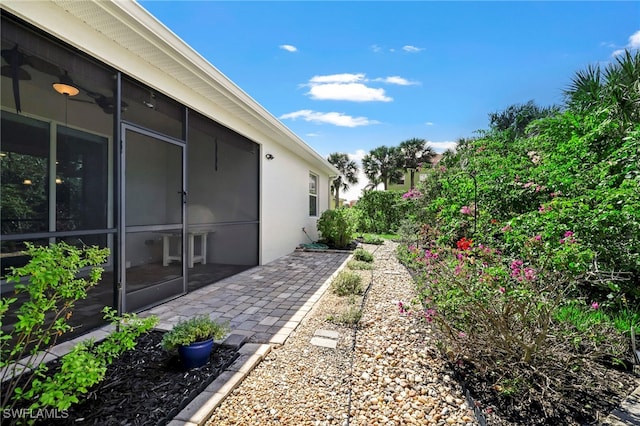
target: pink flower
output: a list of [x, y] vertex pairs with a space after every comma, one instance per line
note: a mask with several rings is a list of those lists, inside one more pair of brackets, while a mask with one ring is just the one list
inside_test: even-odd
[[526, 280], [531, 281], [535, 280], [536, 276], [535, 274], [535, 270], [531, 268], [525, 268], [524, 272], [525, 278]]
[[566, 231], [564, 235], [565, 238], [573, 236], [575, 234], [571, 231]]
[[537, 241], [541, 241], [542, 237], [539, 235], [537, 235], [533, 238]]
[[595, 310], [597, 310], [599, 307], [599, 303], [597, 302], [592, 302], [591, 304], [591, 308]]
[[501, 229], [502, 232], [507, 232], [512, 230], [512, 227], [509, 225], [507, 225], [502, 228]]
[[472, 214], [470, 207], [465, 205], [460, 209], [460, 213], [463, 214], [468, 215]]
[[510, 267], [513, 270], [519, 270], [522, 265], [523, 265], [523, 261], [521, 260], [513, 260]]
[[434, 309], [427, 309], [424, 313], [424, 317], [428, 322], [432, 322], [433, 320], [433, 316], [435, 316], [436, 312]]
[[466, 333], [462, 332], [459, 332], [459, 337], [464, 338], [467, 336]]
[[500, 293], [505, 293], [506, 291], [507, 290], [503, 287], [500, 287], [499, 290]]

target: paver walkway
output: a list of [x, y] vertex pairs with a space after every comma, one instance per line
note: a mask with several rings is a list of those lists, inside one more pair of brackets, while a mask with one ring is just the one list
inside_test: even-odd
[[270, 263], [250, 269], [197, 290], [144, 312], [140, 316], [155, 315], [161, 320], [157, 328], [169, 330], [180, 320], [199, 314], [209, 314], [212, 318], [224, 321], [229, 321], [232, 335], [245, 335], [249, 343], [259, 343], [282, 344], [321, 296], [328, 285], [329, 278], [339, 270], [350, 254], [346, 252], [294, 252]]

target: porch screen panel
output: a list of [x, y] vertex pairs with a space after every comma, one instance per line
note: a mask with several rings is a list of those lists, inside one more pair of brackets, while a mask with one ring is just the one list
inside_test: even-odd
[[0, 166], [1, 181], [0, 196], [0, 212], [2, 235], [19, 234], [48, 231], [49, 223], [49, 198], [48, 194], [49, 182], [49, 124], [45, 122], [3, 111], [1, 123]]
[[57, 138], [56, 179], [56, 231], [63, 231], [107, 228], [108, 176], [108, 138], [76, 130], [59, 126]]
[[[259, 216], [259, 145], [239, 134], [199, 114], [190, 111], [187, 147], [188, 198], [187, 209], [189, 231], [207, 231], [207, 265], [218, 265], [218, 271], [233, 265], [252, 266], [258, 264]], [[193, 281], [190, 270], [189, 282], [190, 288]], [[212, 276], [221, 277], [219, 273], [211, 272]]]

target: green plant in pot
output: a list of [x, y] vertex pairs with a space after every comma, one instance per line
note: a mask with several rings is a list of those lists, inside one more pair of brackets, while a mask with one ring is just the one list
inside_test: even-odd
[[165, 333], [161, 344], [164, 349], [169, 351], [177, 349], [183, 366], [186, 369], [196, 368], [201, 367], [207, 363], [215, 341], [223, 338], [230, 330], [228, 323], [221, 323], [211, 319], [208, 315], [202, 314], [186, 320], [179, 321], [169, 332]]

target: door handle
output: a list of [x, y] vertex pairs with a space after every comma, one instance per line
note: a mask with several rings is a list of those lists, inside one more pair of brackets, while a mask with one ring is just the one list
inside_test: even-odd
[[182, 195], [182, 200], [183, 204], [186, 204], [187, 202], [187, 192], [185, 191], [178, 191], [177, 193]]

